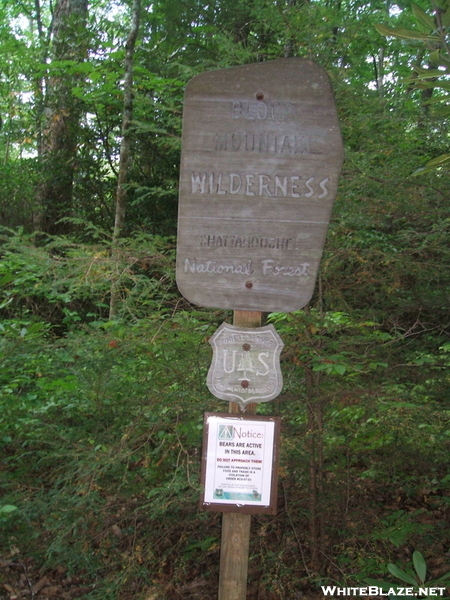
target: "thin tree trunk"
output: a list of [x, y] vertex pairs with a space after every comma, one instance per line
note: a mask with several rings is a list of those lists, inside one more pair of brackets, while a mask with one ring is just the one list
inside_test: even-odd
[[308, 399], [307, 406], [307, 447], [309, 455], [309, 529], [311, 553], [310, 556], [310, 563], [313, 570], [317, 571], [319, 560], [319, 532], [317, 514], [318, 510], [317, 485], [317, 468], [316, 445], [316, 425], [315, 414], [312, 395], [313, 391], [312, 375], [308, 368], [306, 379]]
[[383, 98], [384, 92], [384, 49], [381, 47], [377, 55], [373, 54], [372, 56], [374, 68], [374, 76], [376, 83], [376, 88], [379, 95]]
[[324, 419], [324, 405], [323, 401], [318, 401], [316, 417], [317, 419], [317, 488], [318, 500], [317, 507], [319, 512], [318, 516], [319, 526], [320, 554], [317, 561], [321, 564], [323, 555], [325, 550], [325, 543], [326, 539], [325, 530], [325, 515], [323, 507], [324, 503]]
[[[319, 571], [322, 563], [322, 558], [325, 548], [325, 515], [323, 509], [324, 485], [324, 450], [323, 445], [325, 400], [321, 398], [319, 393], [320, 373], [314, 373], [309, 364], [306, 368], [307, 424], [307, 449], [309, 456], [309, 528], [311, 552], [310, 559], [311, 568], [315, 571]], [[319, 308], [321, 317], [323, 317], [323, 298], [322, 281], [319, 276]], [[310, 346], [320, 351], [321, 344], [320, 337], [316, 340], [309, 336]], [[306, 314], [311, 313], [308, 304], [304, 309]]]
[[[324, 408], [325, 400], [320, 399], [317, 404], [317, 410], [316, 414], [318, 435], [317, 444], [317, 490], [319, 498], [318, 506], [319, 512], [319, 529], [320, 547], [323, 554], [325, 550], [325, 514], [323, 509], [324, 497]], [[319, 313], [322, 321], [324, 316], [323, 285], [322, 276], [319, 274], [318, 283], [319, 302], [318, 303]], [[317, 390], [319, 388], [320, 378], [320, 373], [315, 373], [315, 384]], [[319, 337], [318, 344], [319, 350], [322, 344]], [[320, 562], [323, 556], [319, 557]]]
[[[133, 62], [135, 46], [139, 30], [140, 16], [140, 8], [141, 0], [134, 0], [132, 10], [132, 22], [126, 46], [124, 86], [124, 101], [122, 125], [122, 136], [120, 150], [118, 178], [117, 186], [115, 219], [112, 242], [112, 257], [117, 263], [119, 259], [119, 239], [125, 222], [126, 204], [127, 195], [126, 184], [128, 176], [130, 157], [131, 134], [130, 130], [133, 114]], [[119, 296], [117, 277], [111, 288], [109, 319], [113, 319], [116, 315]]]
[[[37, 116], [37, 142], [38, 158], [41, 159], [43, 154], [43, 131], [42, 133], [44, 108], [45, 90], [47, 86], [47, 82], [44, 75], [37, 75], [34, 80], [35, 93]], [[46, 43], [43, 26], [42, 19], [40, 0], [35, 0], [35, 19], [38, 32], [38, 41], [42, 65], [46, 63], [48, 56], [48, 43]]]

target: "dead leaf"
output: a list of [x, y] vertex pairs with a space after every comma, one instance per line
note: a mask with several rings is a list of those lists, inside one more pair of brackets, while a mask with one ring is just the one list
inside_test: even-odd
[[42, 594], [50, 598], [56, 597], [60, 595], [60, 590], [58, 586], [50, 586], [42, 589]]
[[40, 579], [37, 583], [32, 586], [32, 591], [35, 593], [37, 593], [42, 590], [45, 586], [49, 584], [49, 581], [47, 577], [45, 575], [44, 577]]

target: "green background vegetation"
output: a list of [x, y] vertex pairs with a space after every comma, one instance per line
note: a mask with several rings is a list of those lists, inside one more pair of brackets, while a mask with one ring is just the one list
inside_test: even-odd
[[[450, 450], [449, 234], [448, 117], [450, 4], [446, 1], [219, 0], [205, 5], [192, 0], [160, 0], [140, 6], [140, 28], [133, 59], [133, 118], [129, 128], [130, 154], [126, 185], [126, 218], [119, 240], [113, 238], [123, 106], [125, 44], [137, 3], [60, 0], [53, 5], [25, 0], [0, 5], [0, 241], [0, 597], [76, 598], [111, 600], [168, 600], [217, 597], [221, 515], [197, 511], [203, 412], [227, 409], [207, 392], [206, 375], [211, 359], [208, 339], [223, 321], [231, 322], [231, 312], [192, 307], [178, 293], [174, 280], [178, 171], [183, 90], [190, 77], [206, 70], [290, 56], [313, 58], [328, 71], [335, 92], [346, 156], [315, 295], [309, 306], [295, 313], [266, 315], [283, 339], [282, 368], [285, 384], [279, 399], [259, 407], [258, 413], [282, 416], [282, 436], [278, 515], [252, 517], [248, 597], [252, 600], [284, 600], [319, 596], [320, 584], [359, 585], [367, 578], [386, 579], [386, 571], [423, 576], [426, 559], [427, 579], [436, 580], [449, 570]], [[109, 318], [111, 293], [117, 297], [114, 318]], [[50, 145], [49, 131], [60, 144]]]

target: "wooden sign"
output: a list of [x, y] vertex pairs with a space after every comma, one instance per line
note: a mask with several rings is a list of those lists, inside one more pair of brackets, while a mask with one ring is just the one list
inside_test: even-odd
[[177, 282], [181, 293], [192, 303], [202, 306], [239, 310], [272, 311], [292, 311], [302, 308], [312, 296], [337, 187], [343, 156], [343, 146], [329, 78], [323, 69], [309, 59], [290, 58], [203, 73], [193, 78], [187, 86], [184, 105], [178, 229]]
[[212, 394], [218, 398], [238, 403], [243, 407], [251, 403], [267, 402], [277, 397], [282, 389], [283, 381], [280, 366], [280, 354], [284, 344], [272, 325], [259, 328], [243, 328], [233, 326], [223, 323], [211, 337], [209, 341], [213, 349], [213, 359], [208, 373], [207, 382], [208, 387]]
[[225, 512], [262, 513], [276, 514], [277, 483], [278, 477], [278, 457], [280, 426], [280, 417], [245, 416], [222, 413], [206, 413], [204, 421], [204, 433], [201, 480], [203, 488], [199, 506], [205, 510], [212, 510]]

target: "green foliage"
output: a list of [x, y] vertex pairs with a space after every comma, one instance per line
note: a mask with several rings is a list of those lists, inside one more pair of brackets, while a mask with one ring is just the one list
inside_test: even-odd
[[[404, 40], [422, 43], [428, 53], [428, 65], [425, 69], [419, 64], [414, 65], [414, 74], [404, 81], [410, 88], [424, 91], [437, 92], [437, 95], [426, 100], [427, 105], [438, 106], [437, 114], [441, 117], [447, 117], [450, 113], [450, 107], [448, 103], [448, 91], [450, 87], [448, 76], [450, 72], [450, 55], [448, 43], [448, 27], [450, 23], [450, 5], [446, 2], [442, 2], [437, 8], [434, 3], [430, 2], [434, 15], [430, 16], [417, 3], [411, 3], [412, 12], [416, 21], [417, 29], [412, 30], [396, 27], [394, 28], [379, 24], [374, 25], [381, 35], [398, 38]], [[427, 162], [425, 166], [416, 170], [413, 175], [420, 175], [428, 173], [434, 170], [448, 165], [450, 158], [448, 154], [444, 154]]]
[[[22, 319], [14, 316], [13, 308], [41, 282], [44, 269], [35, 267], [45, 257], [47, 270], [69, 250], [59, 239], [54, 256], [46, 245], [32, 248], [23, 236], [6, 244], [7, 265], [1, 279], [8, 318], [2, 322], [0, 418], [4, 505], [19, 507], [1, 519], [3, 553], [18, 545], [49, 567], [63, 564], [71, 573], [102, 581], [90, 597], [125, 598], [170, 579], [177, 590], [204, 571], [214, 582], [217, 578], [220, 522], [215, 515], [197, 514], [202, 418], [204, 410], [223, 410], [223, 403], [209, 398], [204, 384], [211, 354], [207, 339], [227, 315], [210, 311], [185, 310], [172, 299], [149, 304], [144, 319], [131, 310], [112, 323], [89, 315], [72, 320], [57, 338], [42, 317], [55, 318], [51, 309], [45, 306], [45, 295], [22, 309]], [[313, 309], [292, 314], [271, 314], [270, 319], [284, 339], [283, 370], [286, 386], [280, 403], [263, 409], [282, 414], [283, 430], [280, 500], [289, 508], [275, 519], [258, 518], [251, 559], [264, 566], [263, 579], [277, 599], [302, 584], [300, 574], [293, 579], [292, 566], [303, 573], [296, 542], [307, 543], [305, 501], [308, 447], [305, 383], [308, 372], [318, 378], [315, 402], [324, 402], [324, 467], [329, 481], [324, 487], [320, 506], [328, 512], [329, 551], [346, 574], [363, 572], [366, 577], [380, 573], [381, 555], [390, 547], [399, 552], [409, 544], [446, 538], [437, 516], [446, 506], [448, 485], [445, 481], [449, 415], [424, 381], [432, 375], [439, 381], [443, 372], [430, 342], [427, 347], [402, 349], [402, 337], [376, 321], [355, 313]], [[364, 512], [371, 495], [380, 495], [373, 517]], [[53, 288], [44, 280], [48, 295], [54, 288], [60, 271], [52, 271]], [[396, 361], [406, 363], [405, 350], [412, 366], [392, 370]], [[440, 343], [439, 356], [448, 361], [447, 343]], [[411, 370], [419, 367], [427, 371], [411, 380]], [[128, 242], [135, 257], [141, 244]], [[159, 589], [160, 598], [170, 598], [172, 593]], [[80, 255], [82, 244], [72, 244], [76, 256]], [[26, 269], [27, 260], [34, 254], [33, 268]], [[340, 515], [344, 504], [347, 517], [343, 523]], [[52, 307], [55, 297], [53, 291], [47, 301]], [[432, 501], [418, 500], [427, 493]], [[89, 293], [97, 298], [95, 286]]]
[[[203, 410], [224, 410], [225, 405], [207, 395], [205, 380], [210, 360], [209, 336], [231, 314], [192, 308], [178, 295], [173, 276], [183, 89], [190, 78], [201, 71], [288, 56], [314, 58], [330, 72], [347, 153], [316, 292], [307, 310], [269, 316], [285, 343], [282, 359], [284, 394], [257, 410], [283, 417], [278, 516], [253, 518], [248, 598], [278, 600], [316, 592], [314, 586], [329, 580], [361, 581], [364, 577], [383, 577], [385, 558], [401, 566], [416, 547], [428, 548], [426, 570], [418, 553], [402, 571], [415, 579], [437, 581], [447, 570], [449, 486], [449, 343], [449, 183], [443, 172], [448, 164], [446, 39], [427, 3], [399, 4], [386, 16], [386, 2], [325, 2], [219, 1], [208, 6], [195, 0], [154, 2], [142, 15], [142, 28], [135, 55], [134, 112], [126, 228], [114, 261], [110, 253], [120, 138], [124, 44], [129, 28], [128, 7], [104, 1], [91, 6], [83, 61], [50, 59], [50, 4], [41, 1], [41, 22], [37, 24], [36, 4], [27, 0], [0, 6], [0, 108], [0, 216], [2, 222], [0, 260], [0, 553], [23, 565], [31, 555], [43, 568], [63, 567], [97, 585], [85, 596], [103, 600], [216, 596], [221, 518], [197, 512]], [[75, 159], [69, 166], [74, 172], [73, 203], [66, 223], [73, 235], [55, 238], [39, 234], [39, 196], [43, 173], [38, 154], [44, 124], [45, 86], [48, 77], [62, 80], [82, 115]], [[121, 296], [116, 320], [107, 321], [111, 285]], [[423, 159], [431, 162], [420, 180], [409, 178]], [[316, 480], [317, 505], [311, 508], [311, 484]], [[447, 19], [448, 7], [440, 1], [439, 17]], [[387, 22], [381, 38], [373, 24]], [[316, 546], [322, 560], [310, 562]]]
[[[445, 589], [445, 584], [450, 578], [450, 572], [436, 579], [426, 581], [427, 567], [425, 559], [421, 552], [416, 550], [413, 554], [412, 559], [412, 565], [408, 565], [405, 570], [392, 563], [387, 564], [387, 569], [393, 576], [412, 587], [411, 589], [414, 596], [419, 597], [429, 597], [425, 591], [428, 588], [438, 588]], [[375, 585], [379, 587], [388, 594], [391, 599], [398, 598], [401, 596], [391, 592], [398, 588], [395, 584], [384, 581], [374, 580], [366, 577], [365, 582], [371, 585]], [[429, 595], [436, 595], [433, 592]]]
[[417, 522], [417, 517], [425, 511], [415, 511], [415, 513], [407, 513], [403, 510], [399, 510], [388, 516], [382, 520], [383, 529], [376, 531], [372, 534], [373, 539], [384, 540], [388, 540], [397, 548], [405, 544], [412, 534], [420, 535], [433, 528], [428, 524], [421, 524]]
[[[6, 530], [3, 546], [21, 531], [23, 536], [37, 529], [41, 532], [31, 545], [30, 552], [43, 546], [50, 565], [63, 563], [73, 570], [84, 570], [92, 575], [104, 564], [129, 562], [130, 570], [138, 552], [132, 541], [142, 528], [151, 527], [163, 537], [161, 519], [191, 511], [199, 492], [197, 455], [201, 441], [202, 410], [205, 400], [205, 361], [193, 367], [192, 358], [209, 350], [203, 336], [210, 326], [202, 315], [195, 325], [191, 315], [178, 313], [175, 319], [165, 319], [163, 315], [132, 325], [113, 323], [95, 324], [89, 328], [72, 333], [54, 345], [42, 331], [26, 344], [26, 334], [21, 339], [21, 348], [13, 336], [3, 340], [3, 376], [9, 380], [9, 387], [3, 386], [0, 397], [3, 463], [12, 476], [11, 482], [4, 480], [2, 487], [10, 496], [15, 474], [20, 475], [20, 520], [2, 522]], [[156, 568], [156, 555], [151, 554], [144, 559]], [[163, 542], [159, 552], [170, 552]], [[186, 539], [186, 554], [193, 550]], [[1, 515], [11, 510], [4, 506]]]
[[0, 507], [0, 519], [5, 519], [9, 515], [19, 509], [16, 506], [12, 505], [4, 505]]
[[156, 306], [165, 305], [168, 312], [173, 304], [174, 280], [172, 267], [174, 258], [173, 240], [155, 236], [139, 235], [132, 244], [124, 240], [118, 253], [118, 263], [112, 261], [107, 243], [88, 246], [63, 238], [51, 238], [37, 246], [35, 242], [41, 238], [5, 230], [2, 235], [3, 247], [0, 265], [0, 277], [7, 278], [0, 290], [0, 304], [4, 318], [19, 316], [24, 319], [41, 319], [58, 328], [66, 329], [79, 322], [87, 323], [103, 319], [107, 312], [112, 280], [121, 295], [121, 313], [132, 319], [149, 313]]

